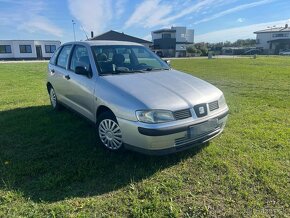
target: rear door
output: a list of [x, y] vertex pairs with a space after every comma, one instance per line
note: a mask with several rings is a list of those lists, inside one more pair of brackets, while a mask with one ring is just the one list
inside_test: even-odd
[[54, 80], [53, 84], [52, 84], [56, 92], [58, 100], [68, 105], [69, 106], [71, 106], [71, 104], [68, 97], [70, 86], [69, 88], [70, 73], [67, 68], [68, 68], [68, 63], [70, 54], [72, 49], [72, 45], [64, 45], [60, 51], [55, 62], [55, 65], [52, 70], [51, 68], [50, 71], [54, 70], [53, 71], [54, 75]]

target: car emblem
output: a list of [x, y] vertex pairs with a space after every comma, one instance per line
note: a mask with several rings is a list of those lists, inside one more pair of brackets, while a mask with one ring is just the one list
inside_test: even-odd
[[199, 107], [199, 114], [201, 115], [205, 113], [205, 111], [204, 107]]

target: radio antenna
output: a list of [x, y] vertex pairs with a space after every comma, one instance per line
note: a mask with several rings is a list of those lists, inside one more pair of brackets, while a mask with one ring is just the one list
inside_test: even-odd
[[88, 41], [88, 39], [89, 39], [87, 34], [82, 25], [80, 24], [81, 27]]

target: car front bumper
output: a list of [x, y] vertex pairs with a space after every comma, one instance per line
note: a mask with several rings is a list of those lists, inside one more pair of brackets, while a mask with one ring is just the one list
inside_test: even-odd
[[[139, 122], [129, 121], [121, 118], [117, 118], [119, 124], [122, 132], [122, 136], [124, 144], [127, 149], [134, 150], [143, 153], [154, 155], [162, 155], [176, 152], [184, 150], [192, 147], [198, 144], [204, 143], [212, 139], [218, 135], [222, 132], [226, 123], [228, 115], [228, 110], [226, 110], [212, 116], [197, 120], [194, 120], [191, 118], [184, 120], [177, 121], [173, 123], [153, 124], [147, 124]], [[217, 127], [209, 132], [199, 135], [196, 137], [190, 137], [189, 132], [189, 128], [202, 123], [206, 122], [212, 119], [217, 119], [218, 124]]]

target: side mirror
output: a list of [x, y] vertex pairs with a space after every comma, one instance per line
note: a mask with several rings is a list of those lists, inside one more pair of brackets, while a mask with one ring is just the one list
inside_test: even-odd
[[75, 73], [79, 75], [82, 75], [90, 77], [90, 71], [88, 71], [85, 67], [81, 66], [77, 66], [75, 69]]
[[169, 60], [164, 60], [165, 63], [167, 63], [167, 65], [171, 66], [171, 61]]

